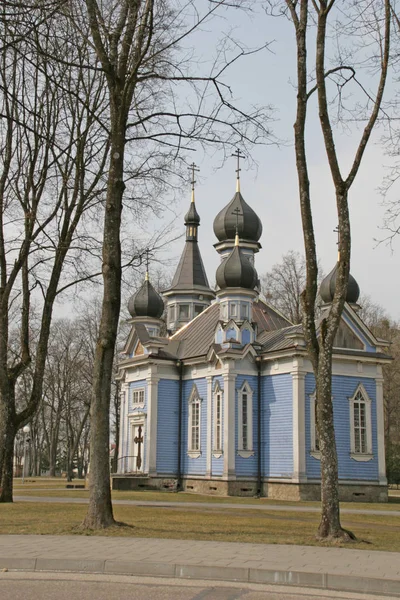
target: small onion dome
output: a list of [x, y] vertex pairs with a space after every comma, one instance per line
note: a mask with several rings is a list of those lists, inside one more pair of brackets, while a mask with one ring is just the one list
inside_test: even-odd
[[200, 223], [200, 217], [196, 209], [194, 201], [192, 201], [190, 205], [190, 207], [184, 218], [185, 220], [185, 225], [199, 225]]
[[230, 203], [219, 212], [215, 219], [213, 224], [214, 232], [219, 241], [223, 241], [235, 238], [236, 226], [236, 216], [234, 212], [237, 208], [239, 210], [238, 225], [238, 232], [241, 239], [251, 240], [256, 242], [260, 239], [262, 232], [262, 222], [254, 211], [245, 201], [239, 190], [237, 191]]
[[[324, 303], [328, 303], [332, 302], [334, 295], [336, 284], [337, 272], [339, 263], [336, 263], [334, 268], [323, 280], [320, 286], [319, 294]], [[353, 276], [349, 273], [348, 288], [347, 286], [346, 302], [351, 303], [357, 303], [360, 294], [360, 290], [358, 285], [356, 281]]]
[[146, 279], [141, 287], [130, 299], [128, 303], [128, 308], [129, 312], [132, 317], [144, 317], [159, 318], [162, 316], [164, 309], [164, 303], [162, 298], [156, 291], [148, 279], [146, 274]]
[[216, 280], [218, 285], [221, 289], [230, 288], [239, 288], [254, 289], [257, 283], [258, 277], [255, 269], [246, 256], [241, 253], [238, 243], [239, 239], [236, 234], [235, 245], [233, 250], [227, 258], [222, 261], [217, 270], [216, 275]]

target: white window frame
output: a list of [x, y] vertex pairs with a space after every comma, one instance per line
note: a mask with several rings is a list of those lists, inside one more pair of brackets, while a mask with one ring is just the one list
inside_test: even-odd
[[[356, 461], [365, 462], [371, 460], [373, 457], [372, 444], [372, 422], [371, 418], [372, 402], [367, 393], [362, 383], [360, 383], [357, 387], [352, 397], [349, 398], [350, 422], [350, 457]], [[366, 451], [356, 451], [356, 432], [354, 414], [355, 404], [360, 402], [360, 396], [365, 408]]]
[[[199, 395], [198, 390], [196, 385], [194, 383], [191, 393], [189, 397], [188, 406], [188, 449], [187, 453], [190, 458], [197, 458], [201, 456], [201, 407], [202, 399]], [[194, 428], [193, 424], [194, 408], [196, 406], [198, 406], [198, 425], [195, 427], [198, 427], [198, 444], [194, 444], [193, 433]]]
[[143, 408], [145, 404], [145, 391], [144, 387], [142, 388], [131, 388], [132, 392], [131, 393], [131, 399], [133, 409], [138, 407]]
[[238, 302], [234, 301], [236, 302], [231, 302], [229, 305], [229, 317], [232, 318], [237, 318], [238, 314]]
[[310, 434], [311, 442], [310, 455], [319, 460], [320, 460], [321, 455], [318, 442], [316, 422], [316, 393], [314, 390], [314, 393], [310, 395]]
[[[223, 453], [223, 440], [222, 442], [223, 426], [222, 412], [223, 410], [223, 390], [221, 389], [219, 381], [217, 380], [214, 387], [213, 396], [213, 456], [216, 458], [220, 458]], [[219, 413], [219, 424], [217, 417], [218, 417], [217, 410], [218, 397], [219, 399], [220, 408]], [[217, 444], [218, 430], [219, 426], [219, 433], [220, 445]]]
[[[255, 454], [253, 447], [253, 391], [247, 381], [244, 382], [238, 392], [238, 455], [244, 458], [249, 458]], [[247, 444], [244, 443], [243, 434], [243, 403], [246, 396], [247, 405], [246, 409], [247, 427]]]

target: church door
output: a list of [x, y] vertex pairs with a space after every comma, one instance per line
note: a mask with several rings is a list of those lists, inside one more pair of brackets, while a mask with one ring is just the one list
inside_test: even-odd
[[136, 425], [136, 424], [132, 426], [131, 459], [131, 471], [136, 472], [143, 472], [143, 452], [144, 446], [143, 425]]

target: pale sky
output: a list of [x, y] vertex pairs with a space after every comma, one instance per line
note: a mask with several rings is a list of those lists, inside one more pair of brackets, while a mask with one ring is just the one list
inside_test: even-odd
[[[295, 62], [292, 25], [283, 18], [273, 19], [260, 14], [252, 19], [231, 12], [229, 23], [222, 21], [222, 30], [233, 26], [235, 37], [254, 47], [270, 41], [272, 50], [245, 59], [229, 72], [227, 79], [244, 107], [253, 104], [273, 105], [276, 110], [271, 128], [278, 138], [287, 140], [287, 145], [258, 147], [251, 154], [258, 164], [258, 169], [247, 170], [244, 164], [241, 176], [241, 190], [245, 199], [257, 213], [263, 222], [262, 249], [256, 257], [256, 267], [260, 275], [269, 270], [289, 250], [303, 251], [303, 245], [293, 144], [293, 126], [295, 110], [296, 92], [292, 84]], [[378, 189], [382, 182], [389, 159], [384, 155], [379, 141], [383, 132], [377, 130], [365, 155], [362, 167], [350, 193], [350, 203], [352, 234], [352, 255], [351, 272], [358, 282], [362, 293], [370, 295], [373, 301], [382, 305], [394, 319], [400, 319], [400, 284], [398, 274], [400, 270], [400, 240], [394, 240], [392, 249], [386, 244], [377, 244], [376, 240], [385, 238], [387, 233], [381, 229], [385, 210]], [[235, 162], [232, 158], [220, 170], [218, 157], [208, 157], [198, 152], [192, 156], [201, 169], [196, 192], [196, 205], [201, 218], [199, 244], [210, 284], [213, 284], [219, 256], [212, 246], [216, 241], [212, 227], [214, 217], [231, 199], [235, 191]], [[310, 175], [318, 253], [325, 273], [329, 272], [335, 263], [337, 254], [336, 237], [333, 231], [337, 224], [334, 194], [318, 124], [311, 118], [307, 141]], [[349, 132], [336, 131], [336, 144], [340, 151], [341, 164], [349, 166], [361, 130]], [[196, 51], [200, 56], [207, 56], [200, 48], [212, 48], [210, 41], [218, 34], [210, 28], [197, 36]], [[183, 217], [190, 202], [190, 186], [175, 208], [184, 232]], [[184, 243], [182, 239], [172, 245], [169, 256], [178, 259]], [[400, 197], [400, 187], [392, 189], [392, 198]], [[390, 83], [389, 92], [393, 91]]]

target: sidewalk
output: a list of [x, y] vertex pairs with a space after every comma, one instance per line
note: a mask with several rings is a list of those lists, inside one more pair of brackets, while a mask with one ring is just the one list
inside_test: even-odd
[[58, 571], [190, 578], [301, 586], [364, 593], [384, 593], [400, 596], [400, 553], [384, 552], [372, 552], [348, 549], [287, 545], [272, 545], [183, 540], [82, 536], [0, 535], [0, 569], [31, 571]]

